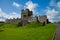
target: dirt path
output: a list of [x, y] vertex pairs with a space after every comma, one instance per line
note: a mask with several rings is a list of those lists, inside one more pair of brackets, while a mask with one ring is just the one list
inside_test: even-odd
[[54, 40], [60, 40], [60, 24], [57, 24], [57, 27], [55, 36]]

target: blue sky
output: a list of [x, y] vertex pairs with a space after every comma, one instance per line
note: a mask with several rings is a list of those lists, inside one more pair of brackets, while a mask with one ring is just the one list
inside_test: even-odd
[[[13, 11], [20, 12], [20, 9], [23, 10], [20, 8], [17, 8], [13, 6], [13, 2], [15, 2], [19, 4], [20, 5], [22, 5], [22, 9], [25, 5], [25, 3], [28, 3], [26, 2], [31, 1], [29, 0], [0, 0], [0, 8], [2, 8], [5, 12], [9, 13]], [[37, 10], [41, 10], [45, 8], [48, 4], [50, 0], [45, 0], [47, 1], [43, 0], [39, 0], [35, 1], [37, 0], [30, 0], [32, 1], [34, 3], [38, 4], [40, 6], [36, 7], [39, 9]]]
[[18, 18], [22, 17], [21, 16], [21, 10], [24, 9], [28, 8], [29, 10], [33, 11], [33, 16], [38, 16], [47, 15], [47, 19], [48, 17], [49, 21], [53, 22], [57, 22], [60, 21], [60, 1], [58, 0], [0, 0], [0, 21], [3, 21], [8, 18], [8, 19], [12, 18], [11, 19], [19, 17]]

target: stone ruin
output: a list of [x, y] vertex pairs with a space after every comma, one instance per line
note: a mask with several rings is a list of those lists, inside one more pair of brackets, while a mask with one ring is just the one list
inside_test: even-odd
[[47, 24], [47, 16], [45, 15], [43, 16], [39, 16], [38, 18], [39, 22]]
[[42, 23], [45, 24], [47, 24], [47, 16], [46, 15], [37, 17], [33, 17], [33, 12], [28, 9], [24, 9], [26, 10], [22, 10], [21, 17], [21, 21], [22, 25], [24, 25], [30, 22], [37, 22], [37, 20]]
[[43, 16], [33, 17], [33, 12], [28, 9], [23, 10], [25, 9], [23, 9], [21, 12], [21, 18], [19, 19], [7, 19], [6, 22], [11, 23], [12, 22], [17, 23], [22, 26], [23, 26], [29, 23], [30, 22], [35, 22], [39, 21], [40, 23], [47, 24], [48, 23], [47, 20], [47, 16], [45, 15]]
[[21, 20], [20, 18], [15, 19], [15, 18], [11, 19], [6, 19], [5, 22], [8, 23], [14, 23], [19, 24], [17, 23], [22, 21]]

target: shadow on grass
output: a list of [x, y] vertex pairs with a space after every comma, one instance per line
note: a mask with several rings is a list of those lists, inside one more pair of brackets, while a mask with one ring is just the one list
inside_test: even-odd
[[3, 32], [5, 30], [1, 29], [0, 28], [0, 32]]

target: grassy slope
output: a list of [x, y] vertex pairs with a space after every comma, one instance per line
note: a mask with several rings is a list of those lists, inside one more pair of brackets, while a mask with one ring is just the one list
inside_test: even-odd
[[[0, 32], [0, 40], [52, 40], [56, 27], [54, 24], [49, 24], [45, 26], [40, 26], [39, 23], [31, 23], [27, 25], [26, 26], [17, 28], [15, 24], [5, 24], [3, 28], [0, 28], [4, 30], [3, 32]], [[13, 27], [14, 26], [16, 27]]]

